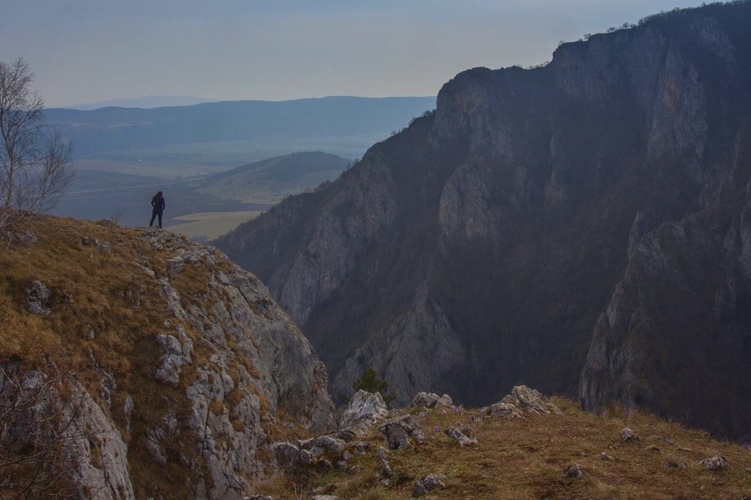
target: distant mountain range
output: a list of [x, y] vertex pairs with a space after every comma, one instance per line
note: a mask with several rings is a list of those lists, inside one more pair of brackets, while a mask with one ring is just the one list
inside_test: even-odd
[[64, 106], [63, 109], [93, 110], [106, 107], [113, 107], [136, 108], [148, 109], [161, 107], [184, 106], [193, 105], [208, 102], [217, 102], [217, 100], [207, 99], [185, 96], [168, 96], [148, 96], [136, 98], [124, 98], [90, 103], [86, 103], [68, 106]]
[[[258, 159], [305, 150], [321, 150], [351, 158], [359, 157], [372, 144], [405, 127], [411, 119], [435, 107], [435, 97], [393, 97], [387, 98], [328, 97], [275, 102], [265, 101], [239, 101], [206, 103], [189, 106], [165, 107], [150, 109], [107, 107], [89, 111], [70, 109], [49, 109], [46, 113], [47, 121], [58, 128], [65, 138], [74, 141], [77, 158], [91, 158], [143, 160], [148, 159], [174, 160], [200, 157], [209, 163], [229, 165], [229, 153], [235, 166]], [[251, 159], [251, 152], [265, 149], [274, 150], [272, 154]], [[240, 154], [245, 154], [244, 161], [239, 161]], [[206, 158], [208, 151], [213, 157]]]
[[[334, 178], [353, 160], [362, 156], [368, 147], [407, 126], [411, 120], [436, 106], [434, 97], [361, 98], [357, 97], [330, 97], [277, 102], [249, 101], [207, 103], [190, 106], [143, 109], [110, 107], [89, 111], [66, 109], [47, 109], [47, 120], [75, 145], [74, 162], [78, 172], [74, 185], [56, 210], [55, 214], [87, 218], [108, 218], [118, 213], [122, 224], [139, 225], [148, 217], [149, 201], [156, 190], [165, 188], [169, 195], [167, 218], [201, 212], [243, 211], [264, 209], [289, 194], [301, 192]], [[238, 169], [214, 180], [205, 177], [233, 169]], [[305, 156], [291, 155], [302, 151], [326, 151]], [[265, 163], [253, 163], [275, 158]]]

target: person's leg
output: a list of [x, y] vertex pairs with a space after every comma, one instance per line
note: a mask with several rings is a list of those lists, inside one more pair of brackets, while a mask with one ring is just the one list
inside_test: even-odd
[[157, 212], [153, 210], [151, 219], [148, 227], [152, 227], [153, 223], [157, 216]]
[[158, 212], [158, 216], [159, 228], [162, 228], [162, 220], [163, 212], [159, 211], [161, 212]]

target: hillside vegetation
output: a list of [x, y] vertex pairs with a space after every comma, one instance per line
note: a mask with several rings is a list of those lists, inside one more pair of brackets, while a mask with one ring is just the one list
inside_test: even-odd
[[[416, 482], [430, 474], [442, 475], [444, 486], [430, 490], [425, 498], [510, 500], [531, 499], [751, 499], [751, 451], [748, 446], [713, 440], [703, 431], [668, 422], [646, 412], [628, 410], [615, 405], [596, 415], [583, 412], [571, 400], [554, 396], [551, 400], [562, 412], [511, 419], [490, 417], [487, 409], [444, 408], [391, 410], [390, 418], [413, 414], [426, 436], [424, 444], [411, 441], [411, 448], [386, 452], [392, 475], [388, 478], [375, 451], [380, 447], [389, 448], [384, 435], [374, 426], [366, 440], [370, 445], [370, 452], [349, 460], [349, 468], [343, 471], [327, 470], [321, 467], [288, 473], [279, 480], [259, 486], [259, 490], [277, 499], [307, 498], [313, 494], [328, 494], [340, 499], [386, 500], [415, 498], [414, 487]], [[451, 427], [459, 428], [476, 439], [478, 444], [461, 445], [444, 431]], [[719, 470], [711, 470], [703, 460], [721, 455], [729, 465]], [[565, 470], [577, 463], [583, 471], [583, 477], [569, 477]], [[621, 433], [627, 427], [637, 436], [627, 441]]]
[[[57, 470], [46, 486], [76, 492], [80, 497], [119, 498], [187, 498], [193, 495], [235, 499], [250, 488], [250, 481], [275, 466], [263, 449], [267, 440], [293, 432], [302, 437], [311, 429], [331, 427], [334, 408], [327, 393], [325, 371], [308, 343], [255, 277], [238, 269], [219, 252], [164, 231], [120, 227], [108, 220], [93, 222], [44, 216], [30, 219], [4, 236], [0, 253], [0, 412], [5, 426], [0, 439], [0, 499], [19, 492], [23, 481], [34, 483], [40, 470]], [[32, 488], [22, 497], [47, 498], [52, 492]], [[23, 406], [39, 385], [43, 381], [37, 404]]]

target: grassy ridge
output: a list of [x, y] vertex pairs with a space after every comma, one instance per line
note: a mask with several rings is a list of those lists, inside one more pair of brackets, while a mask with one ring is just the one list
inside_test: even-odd
[[[706, 432], [668, 422], [648, 413], [615, 407], [600, 415], [584, 414], [572, 400], [556, 397], [551, 401], [562, 409], [562, 415], [541, 415], [512, 420], [485, 417], [479, 410], [408, 410], [414, 414], [425, 412], [419, 421], [427, 436], [426, 442], [409, 450], [388, 452], [393, 475], [386, 486], [381, 482], [384, 478], [375, 451], [380, 446], [386, 446], [383, 436], [375, 430], [370, 437], [371, 451], [351, 461], [352, 468], [347, 471], [312, 471], [302, 477], [289, 476], [265, 485], [262, 491], [276, 498], [306, 498], [315, 491], [325, 491], [342, 499], [354, 498], [380, 500], [410, 498], [415, 481], [433, 473], [445, 475], [446, 488], [431, 490], [425, 498], [476, 499], [536, 499], [545, 498], [568, 499], [702, 499], [751, 498], [751, 474], [745, 468], [751, 466], [751, 452], [739, 444], [712, 440]], [[479, 446], [460, 446], [443, 432], [447, 426], [471, 425]], [[698, 462], [719, 453], [726, 457], [731, 467], [718, 471], [709, 470]], [[584, 470], [584, 478], [568, 478], [563, 470], [577, 462]], [[624, 427], [630, 427], [641, 439], [626, 442], [619, 434]], [[602, 459], [602, 453], [609, 455], [615, 460]]]
[[[189, 410], [183, 387], [175, 388], [157, 382], [152, 375], [163, 352], [155, 337], [180, 325], [195, 343], [194, 361], [207, 358], [208, 349], [199, 343], [200, 335], [188, 324], [177, 319], [169, 312], [159, 280], [167, 275], [167, 259], [175, 255], [167, 248], [157, 248], [146, 242], [146, 230], [121, 227], [105, 222], [95, 223], [65, 218], [35, 217], [16, 230], [29, 231], [38, 238], [34, 243], [4, 242], [0, 257], [0, 362], [18, 362], [32, 369], [53, 372], [62, 366], [75, 371], [76, 378], [104, 408], [110, 406], [103, 399], [111, 398], [112, 417], [129, 448], [128, 454], [131, 477], [139, 499], [158, 492], [175, 499], [188, 496], [188, 468], [173, 460], [161, 468], [155, 466], [148, 448], [147, 429], [171, 410], [179, 420], [188, 418]], [[186, 266], [185, 271], [170, 280], [185, 301], [208, 294], [208, 269]], [[35, 315], [26, 311], [27, 290], [36, 279], [43, 282], [50, 291], [51, 315]], [[165, 453], [200, 460], [190, 440], [176, 440], [165, 443]], [[132, 398], [133, 410], [129, 427], [122, 410], [128, 397]], [[185, 375], [187, 380], [194, 376], [191, 365]], [[179, 241], [167, 233], [154, 233]], [[152, 276], [145, 271], [143, 265], [154, 271]], [[164, 480], [166, 475], [172, 480], [168, 487]], [[107, 388], [108, 378], [117, 383]]]

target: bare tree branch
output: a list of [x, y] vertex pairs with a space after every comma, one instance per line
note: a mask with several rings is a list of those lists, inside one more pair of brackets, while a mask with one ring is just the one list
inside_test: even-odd
[[1, 363], [0, 368], [0, 498], [70, 498], [74, 490], [65, 478], [65, 451], [76, 436], [70, 433], [69, 429], [83, 402], [67, 394], [67, 381], [72, 375], [68, 372], [57, 370], [50, 376], [19, 363]]
[[0, 143], [0, 229], [7, 227], [28, 215], [51, 210], [71, 184], [74, 174], [71, 163], [72, 145], [63, 140], [57, 131], [44, 123], [44, 104], [42, 98], [30, 89], [34, 78], [27, 63], [20, 58], [11, 64], [0, 62]]

